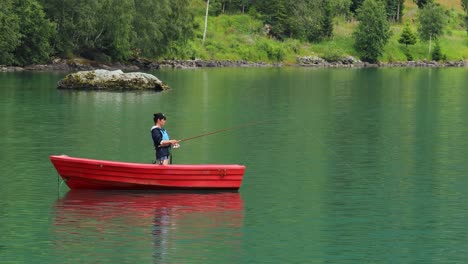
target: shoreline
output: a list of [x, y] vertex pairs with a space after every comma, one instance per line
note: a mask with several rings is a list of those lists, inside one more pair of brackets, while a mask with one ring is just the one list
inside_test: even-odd
[[344, 58], [340, 60], [332, 62], [327, 61], [319, 57], [298, 57], [295, 64], [272, 63], [240, 61], [202, 60], [198, 59], [194, 60], [181, 60], [175, 59], [171, 60], [153, 61], [145, 59], [134, 59], [125, 64], [121, 63], [102, 63], [81, 59], [54, 59], [51, 63], [47, 64], [28, 65], [23, 67], [0, 65], [0, 72], [68, 72], [94, 70], [98, 69], [132, 71], [167, 69], [185, 69], [208, 68], [222, 68], [226, 67], [235, 68], [284, 67], [349, 68], [432, 68], [468, 67], [468, 60], [452, 61], [441, 62], [424, 60], [420, 61], [390, 62], [368, 63], [357, 60], [350, 56]]

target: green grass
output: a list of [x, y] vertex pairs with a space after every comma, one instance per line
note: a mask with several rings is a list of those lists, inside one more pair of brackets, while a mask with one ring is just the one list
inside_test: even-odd
[[[352, 33], [357, 25], [357, 21], [346, 21], [342, 18], [336, 18], [334, 25], [334, 34], [332, 38], [318, 43], [309, 43], [293, 39], [288, 39], [284, 41], [278, 41], [265, 35], [262, 22], [248, 15], [221, 15], [217, 17], [209, 17], [208, 27], [205, 45], [201, 45], [204, 25], [204, 16], [198, 16], [197, 21], [200, 25], [195, 39], [189, 43], [185, 57], [193, 57], [214, 60], [242, 60], [256, 62], [260, 61], [273, 63], [280, 62], [287, 64], [295, 63], [298, 56], [318, 56], [330, 60], [349, 55], [358, 58], [358, 54], [353, 46], [354, 42]], [[448, 22], [445, 33], [439, 40], [440, 46], [447, 59], [452, 61], [468, 59], [468, 38], [463, 23], [463, 12], [460, 6], [460, 0], [443, 0], [437, 1], [447, 8]], [[417, 33], [416, 22], [417, 6], [411, 1], [406, 1], [403, 22], [391, 25], [392, 35], [384, 50], [383, 54], [378, 60], [385, 62], [406, 61], [406, 57], [403, 51], [404, 47], [397, 42], [405, 23], [409, 23], [413, 31]], [[429, 42], [422, 42], [418, 39], [416, 44], [408, 48], [414, 60], [422, 60], [431, 58], [428, 50]]]

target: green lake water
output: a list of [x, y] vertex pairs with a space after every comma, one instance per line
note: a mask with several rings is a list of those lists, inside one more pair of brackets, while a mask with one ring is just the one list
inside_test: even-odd
[[[167, 70], [151, 72], [174, 89], [164, 92], [104, 92], [58, 91], [55, 84], [65, 75], [60, 73], [0, 73], [0, 263], [374, 263], [466, 263], [468, 259], [468, 68], [428, 69], [380, 69], [238, 68], [227, 69]], [[57, 174], [49, 159], [49, 155], [63, 154], [86, 158], [149, 163], [154, 159], [150, 130], [153, 113], [161, 111], [167, 115], [166, 128], [172, 138], [180, 139], [252, 122], [264, 121], [258, 124], [184, 142], [174, 154], [174, 162], [180, 164], [231, 163], [247, 165], [240, 192], [133, 192], [71, 191], [64, 185], [59, 185]]]

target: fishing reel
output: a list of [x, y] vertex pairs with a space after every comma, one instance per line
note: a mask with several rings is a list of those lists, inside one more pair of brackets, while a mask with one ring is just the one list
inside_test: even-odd
[[172, 148], [174, 149], [178, 149], [180, 146], [180, 144], [176, 143], [174, 144], [172, 144]]

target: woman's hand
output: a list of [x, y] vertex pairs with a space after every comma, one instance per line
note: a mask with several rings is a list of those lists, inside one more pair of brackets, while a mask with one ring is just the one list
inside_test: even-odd
[[180, 146], [179, 144], [180, 140], [170, 140], [171, 147], [175, 149], [179, 148]]

